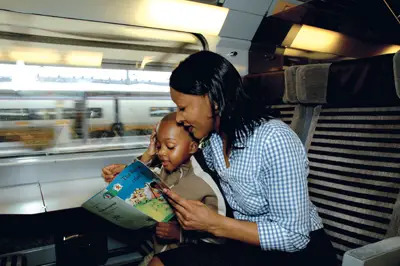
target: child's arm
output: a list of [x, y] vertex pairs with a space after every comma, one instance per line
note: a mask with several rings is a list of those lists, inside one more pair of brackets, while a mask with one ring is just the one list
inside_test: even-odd
[[[154, 126], [152, 133], [150, 137], [150, 143], [147, 150], [143, 153], [143, 155], [138, 158], [140, 161], [146, 164], [150, 163], [154, 158], [156, 155], [156, 131]], [[105, 166], [102, 170], [102, 175], [105, 181], [109, 183], [113, 181], [113, 179], [127, 166], [124, 164], [110, 164], [112, 165]]]
[[105, 181], [108, 183], [112, 182], [112, 181], [118, 173], [119, 173], [127, 166], [124, 164], [110, 164], [112, 165], [105, 166], [102, 170], [102, 175]]

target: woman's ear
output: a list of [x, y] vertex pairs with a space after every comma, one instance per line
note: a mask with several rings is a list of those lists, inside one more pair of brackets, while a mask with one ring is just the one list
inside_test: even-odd
[[214, 104], [214, 113], [219, 116], [221, 115], [221, 112], [217, 103], [214, 102], [213, 106]]
[[197, 152], [199, 144], [195, 141], [191, 141], [189, 149], [189, 152], [191, 155]]

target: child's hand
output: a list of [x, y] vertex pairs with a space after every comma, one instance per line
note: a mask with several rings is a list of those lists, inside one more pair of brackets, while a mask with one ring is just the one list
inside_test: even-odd
[[167, 223], [159, 222], [156, 227], [156, 236], [162, 239], [178, 240], [179, 242], [180, 238], [180, 227], [177, 221], [171, 221]]
[[153, 126], [153, 130], [151, 135], [150, 137], [150, 141], [149, 145], [147, 149], [144, 153], [141, 158], [141, 160], [143, 163], [147, 163], [153, 159], [157, 152], [156, 143], [156, 129], [158, 125], [159, 124], [157, 124]]
[[126, 166], [125, 164], [112, 164], [107, 166], [102, 169], [102, 175], [105, 181], [109, 183], [114, 179], [116, 175], [122, 171]]
[[153, 130], [151, 135], [150, 138], [150, 143], [148, 147], [147, 151], [150, 156], [152, 156], [156, 155], [157, 151], [156, 146], [156, 129], [158, 125], [159, 124], [157, 124], [153, 126]]

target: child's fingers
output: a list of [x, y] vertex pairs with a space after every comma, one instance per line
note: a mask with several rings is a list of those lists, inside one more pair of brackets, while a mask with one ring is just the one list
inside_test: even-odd
[[122, 165], [116, 164], [113, 164], [106, 166], [102, 169], [103, 173], [105, 173], [107, 175], [111, 175], [115, 172], [117, 168], [121, 166]]
[[167, 227], [156, 227], [156, 234], [158, 235], [165, 236], [169, 234], [169, 228]]
[[168, 223], [160, 222], [158, 223], [157, 224], [156, 229], [159, 228], [168, 228], [169, 227]]
[[108, 170], [108, 167], [104, 167], [102, 170], [103, 175], [109, 175], [113, 173], [111, 172], [109, 168]]
[[167, 233], [161, 232], [156, 232], [156, 236], [159, 238], [161, 238], [165, 239], [170, 238]]
[[151, 142], [155, 142], [156, 140], [156, 133], [154, 130], [150, 136], [150, 140]]

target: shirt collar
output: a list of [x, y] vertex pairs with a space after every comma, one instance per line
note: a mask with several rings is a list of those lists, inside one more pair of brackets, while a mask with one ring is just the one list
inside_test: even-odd
[[163, 167], [160, 174], [160, 177], [164, 183], [171, 187], [177, 185], [180, 181], [183, 178], [187, 175], [192, 168], [192, 165], [189, 159], [188, 162], [185, 163], [176, 168], [172, 173], [168, 173]]

